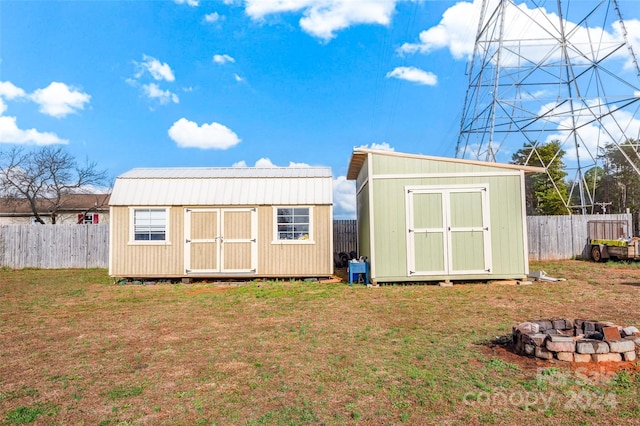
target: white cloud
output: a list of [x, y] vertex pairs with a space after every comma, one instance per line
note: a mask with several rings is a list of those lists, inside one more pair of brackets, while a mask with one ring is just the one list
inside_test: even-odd
[[149, 99], [156, 100], [162, 105], [165, 105], [171, 102], [175, 103], [179, 103], [179, 97], [175, 94], [167, 90], [161, 90], [158, 85], [154, 83], [149, 83], [151, 84], [142, 85], [143, 92]]
[[[625, 18], [624, 22], [625, 28], [623, 29], [618, 21], [613, 24], [616, 39], [624, 39], [624, 29], [627, 32], [626, 37], [636, 56], [640, 53], [640, 20], [636, 19], [626, 20]], [[630, 57], [625, 64], [625, 69], [630, 70], [635, 70], [636, 64], [635, 65]]]
[[293, 168], [303, 168], [312, 167], [308, 164], [306, 163], [299, 163], [290, 161], [288, 167]]
[[63, 83], [53, 81], [50, 85], [43, 89], [38, 89], [29, 97], [40, 106], [39, 111], [48, 115], [59, 118], [78, 111], [84, 109], [84, 105], [89, 102], [91, 97], [87, 94], [79, 91]]
[[227, 54], [215, 54], [213, 57], [213, 62], [220, 64], [231, 63], [235, 63], [235, 59], [229, 55]]
[[245, 81], [245, 79], [236, 73], [234, 73], [234, 78], [236, 81], [236, 82], [240, 83]]
[[419, 36], [419, 42], [415, 43], [406, 43], [401, 46], [399, 50], [402, 53], [428, 53], [434, 50], [448, 47], [452, 56], [457, 59], [461, 59], [471, 54], [473, 51], [475, 39], [476, 24], [479, 18], [481, 1], [476, 0], [472, 3], [466, 2], [459, 2], [445, 11], [439, 24], [426, 30], [421, 32]]
[[0, 82], [0, 97], [5, 99], [10, 100], [18, 98], [25, 97], [26, 95], [24, 90], [7, 81], [3, 82]]
[[185, 4], [192, 7], [196, 7], [199, 5], [199, 1], [197, 0], [175, 0], [173, 1], [177, 4]]
[[333, 192], [334, 214], [334, 218], [339, 219], [354, 219], [356, 215], [356, 200], [355, 181], [348, 181], [345, 176], [340, 176], [333, 180]]
[[45, 132], [40, 132], [35, 129], [21, 130], [23, 129], [18, 128], [15, 117], [4, 116], [0, 116], [0, 143], [25, 144], [45, 145], [56, 144], [67, 144], [68, 140], [61, 139], [53, 133]]
[[165, 90], [156, 83], [143, 83], [141, 82], [150, 78], [144, 78], [145, 72], [148, 72], [151, 77], [157, 81], [166, 81], [171, 82], [175, 81], [175, 76], [171, 68], [167, 63], [163, 63], [156, 59], [147, 55], [143, 55], [143, 63], [134, 62], [136, 66], [137, 70], [133, 78], [129, 78], [124, 81], [128, 84], [133, 87], [139, 88], [145, 97], [162, 105], [166, 105], [170, 103], [179, 103], [179, 96], [169, 90]]
[[219, 21], [224, 18], [216, 12], [212, 12], [214, 13], [206, 14], [204, 17], [204, 21], [208, 23], [214, 23]]
[[147, 55], [143, 55], [143, 63], [135, 63], [139, 69], [135, 76], [138, 79], [142, 77], [144, 71], [148, 71], [155, 80], [165, 80], [171, 82], [175, 80], [174, 74], [170, 66], [166, 63], [162, 63], [157, 59]]
[[[630, 135], [640, 135], [640, 119], [634, 117], [633, 113], [624, 110], [620, 110], [612, 112], [603, 104], [602, 99], [593, 99], [588, 102], [588, 108], [571, 114], [567, 106], [558, 120], [550, 121], [556, 125], [557, 133], [546, 136], [545, 143], [555, 140], [559, 141], [566, 154], [566, 160], [576, 161], [578, 153], [582, 161], [595, 158], [599, 153], [599, 149], [610, 143], [624, 144]], [[599, 123], [594, 120], [592, 110], [599, 111], [602, 117]], [[579, 139], [579, 150], [575, 149], [574, 135]], [[547, 111], [541, 108], [541, 112]]]
[[269, 15], [290, 12], [302, 12], [303, 16], [299, 22], [302, 29], [310, 35], [327, 41], [335, 37], [335, 32], [359, 24], [371, 24], [388, 25], [398, 0], [268, 0], [246, 0], [246, 12], [253, 20], [260, 20]]
[[[504, 3], [504, 33], [502, 38], [504, 50], [501, 59], [502, 65], [518, 65], [523, 57], [535, 62], [555, 63], [560, 57], [562, 49], [555, 48], [559, 31], [559, 15], [544, 8], [531, 8], [524, 2], [517, 5], [509, 1]], [[400, 53], [410, 54], [415, 53], [429, 53], [446, 47], [455, 59], [469, 59], [473, 53], [482, 0], [474, 0], [473, 2], [463, 1], [457, 3], [444, 12], [438, 24], [421, 32], [417, 42], [404, 44], [398, 49]], [[563, 24], [570, 43], [573, 47], [567, 51], [573, 64], [585, 63], [587, 57], [604, 58], [612, 54], [624, 58], [627, 54], [627, 49], [618, 49], [623, 39], [622, 30], [617, 22], [612, 24], [611, 33], [600, 27], [584, 27], [565, 20]], [[625, 22], [631, 44], [640, 47], [640, 21], [630, 20]], [[490, 12], [496, 10], [499, 0], [489, 0], [485, 9]], [[498, 46], [495, 37], [491, 34], [493, 46]], [[594, 17], [590, 22], [596, 22]]]
[[200, 126], [196, 123], [185, 118], [181, 118], [172, 125], [168, 132], [171, 139], [174, 140], [179, 147], [188, 148], [215, 149], [224, 150], [232, 147], [236, 145], [241, 141], [236, 134], [232, 130], [221, 124], [214, 122]]
[[391, 152], [395, 151], [395, 147], [394, 149], [388, 142], [384, 142], [380, 143], [373, 143], [359, 146], [359, 148], [361, 148], [385, 151], [391, 151]]
[[2, 98], [0, 98], [0, 116], [2, 116], [7, 109], [7, 105], [6, 104]]
[[425, 71], [414, 67], [398, 67], [393, 70], [387, 73], [386, 76], [388, 78], [393, 78], [410, 81], [418, 84], [425, 85], [433, 86], [437, 85], [438, 80], [436, 75], [430, 72]]
[[[283, 166], [278, 166], [273, 163], [269, 158], [263, 157], [256, 161], [253, 167], [260, 168], [270, 168], [281, 167]], [[311, 167], [308, 163], [298, 163], [290, 161], [288, 166], [284, 167], [294, 168], [298, 168]], [[232, 167], [248, 167], [245, 160], [241, 160], [233, 164]]]
[[263, 168], [269, 168], [278, 167], [268, 158], [260, 158], [260, 159], [256, 161], [254, 167]]

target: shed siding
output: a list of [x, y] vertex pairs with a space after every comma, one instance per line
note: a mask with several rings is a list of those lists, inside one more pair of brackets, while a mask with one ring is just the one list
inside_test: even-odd
[[[370, 189], [368, 181], [368, 175], [369, 171], [368, 164], [368, 160], [365, 160], [358, 174], [356, 181], [356, 192], [357, 241], [358, 239], [357, 256], [365, 256], [371, 261], [373, 261], [373, 254], [371, 244], [370, 232], [371, 228], [370, 195]], [[372, 262], [371, 267], [375, 266]]]
[[400, 175], [428, 173], [433, 174], [460, 173], [488, 173], [507, 172], [510, 170], [498, 170], [489, 164], [486, 166], [471, 164], [441, 161], [430, 159], [399, 157], [379, 155], [373, 154], [373, 165], [372, 167], [374, 175]]
[[297, 277], [312, 276], [330, 276], [333, 272], [333, 262], [331, 248], [333, 231], [332, 227], [331, 206], [313, 206], [313, 244], [274, 243], [274, 222], [272, 206], [260, 206], [259, 210], [258, 239], [258, 275], [268, 277], [274, 277], [293, 276]]
[[[387, 281], [423, 281], [426, 277], [407, 277], [407, 250], [405, 200], [405, 186], [433, 186], [486, 184], [489, 188], [489, 200], [492, 261], [492, 270], [490, 275], [466, 275], [457, 277], [467, 279], [514, 278], [526, 276], [526, 264], [523, 235], [525, 225], [522, 220], [520, 174], [493, 176], [473, 176], [455, 177], [446, 175], [454, 173], [472, 174], [477, 173], [496, 173], [496, 168], [473, 165], [377, 155], [373, 155], [373, 185], [375, 258], [374, 279], [381, 282]], [[364, 223], [359, 226], [359, 244], [364, 245], [364, 231], [369, 225]], [[364, 208], [368, 203], [363, 203], [365, 194], [360, 193], [358, 200], [358, 209]], [[402, 175], [436, 174], [441, 174], [441, 177], [415, 177]], [[451, 276], [430, 276], [428, 280], [455, 278]], [[452, 259], [458, 265], [465, 265], [465, 259]], [[365, 216], [358, 212], [359, 221]], [[459, 247], [466, 242], [456, 241]], [[469, 248], [473, 247], [473, 242], [469, 242]]]
[[358, 256], [367, 256], [371, 261], [372, 259], [371, 243], [369, 230], [371, 229], [371, 219], [369, 209], [369, 186], [365, 184], [360, 193], [357, 194], [357, 205], [358, 247], [357, 252]]
[[496, 184], [491, 187], [490, 200], [492, 235], [493, 273], [499, 275], [503, 275], [508, 279], [511, 272], [513, 278], [526, 276], [528, 269], [524, 236], [527, 231], [523, 216], [522, 205], [519, 199], [522, 195], [522, 190], [520, 179], [514, 175], [509, 177], [495, 178]]
[[[273, 243], [273, 206], [260, 206], [258, 210], [258, 264], [257, 277], [311, 277], [330, 276], [333, 272], [333, 262], [331, 250], [332, 233], [331, 206], [313, 206], [314, 244], [281, 244]], [[170, 210], [169, 230], [170, 234], [169, 245], [129, 245], [130, 212], [128, 207], [112, 207], [114, 225], [112, 235], [112, 247], [117, 248], [112, 254], [111, 275], [122, 277], [184, 277], [184, 206], [173, 206]], [[224, 249], [224, 268], [229, 269], [248, 269], [249, 262], [250, 243], [227, 244]], [[247, 221], [247, 215], [228, 213], [224, 224], [224, 234], [236, 238], [249, 238], [250, 225]], [[209, 269], [213, 266], [210, 260], [215, 254], [215, 245], [194, 246], [191, 255], [191, 269]], [[192, 229], [199, 238], [208, 238], [212, 236], [209, 232], [202, 231], [211, 218], [215, 218], [215, 214], [204, 212], [193, 217]]]
[[112, 223], [111, 250], [113, 250], [111, 260], [111, 275], [121, 277], [169, 277], [182, 276], [184, 265], [184, 244], [183, 209], [176, 207], [170, 208], [169, 223], [169, 244], [155, 245], [129, 245], [130, 214], [128, 207], [112, 207]]

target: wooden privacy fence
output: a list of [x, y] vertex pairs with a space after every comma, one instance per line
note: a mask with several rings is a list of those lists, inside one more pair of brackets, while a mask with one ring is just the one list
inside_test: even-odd
[[[18, 268], [107, 268], [109, 259], [109, 223], [93, 225], [0, 225], [0, 267]], [[589, 252], [587, 245], [588, 233], [588, 222], [592, 220], [623, 220], [628, 222], [627, 229], [631, 230], [630, 235], [634, 235], [631, 214], [611, 214], [607, 215], [533, 216], [527, 217], [529, 260], [556, 260], [587, 257]], [[353, 220], [334, 220], [334, 255], [357, 251], [357, 222]]]
[[628, 237], [633, 235], [632, 214], [622, 214], [584, 215], [558, 216], [528, 216], [527, 220], [529, 260], [557, 260], [577, 258], [588, 258], [590, 251], [588, 247], [588, 222], [596, 220], [601, 221], [627, 221], [626, 229], [630, 230]]
[[333, 225], [333, 234], [334, 254], [356, 252], [357, 250], [357, 220], [334, 220]]
[[18, 269], [31, 267], [36, 268], [107, 268], [109, 259], [109, 224], [81, 225], [74, 224], [40, 225], [18, 224], [0, 226], [0, 267], [6, 267]]

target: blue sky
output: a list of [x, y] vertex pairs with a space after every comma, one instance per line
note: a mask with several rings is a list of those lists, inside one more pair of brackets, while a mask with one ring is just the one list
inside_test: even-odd
[[[307, 165], [332, 167], [335, 181], [334, 209], [336, 218], [352, 218], [355, 214], [354, 185], [343, 180], [353, 146], [379, 147], [404, 152], [453, 157], [468, 78], [465, 74], [468, 56], [472, 51], [479, 3], [419, 0], [225, 0], [57, 1], [1, 0], [0, 11], [0, 149], [18, 145], [64, 144], [77, 159], [95, 161], [113, 177], [135, 167]], [[630, 0], [620, 1], [632, 41], [640, 40], [640, 9]]]

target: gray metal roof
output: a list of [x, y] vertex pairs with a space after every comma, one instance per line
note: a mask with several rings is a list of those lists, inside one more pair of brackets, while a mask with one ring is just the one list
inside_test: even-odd
[[110, 206], [161, 206], [182, 205], [198, 206], [218, 205], [223, 206], [238, 205], [305, 205], [332, 204], [332, 174], [330, 168], [322, 167], [285, 168], [142, 168], [130, 170], [117, 178], [110, 199]]

